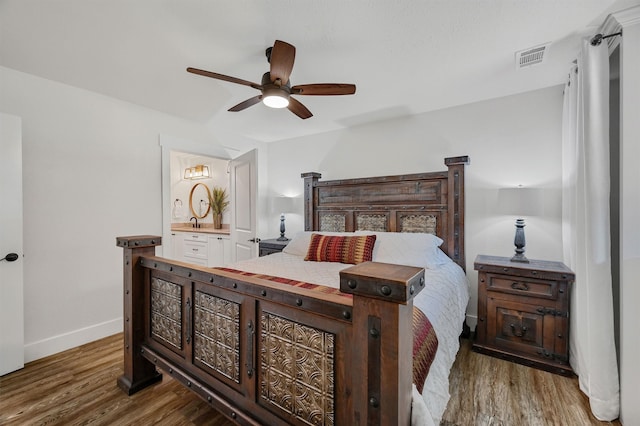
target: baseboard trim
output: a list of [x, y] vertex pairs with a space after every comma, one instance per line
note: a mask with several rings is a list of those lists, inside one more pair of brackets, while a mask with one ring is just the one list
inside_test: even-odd
[[475, 331], [477, 324], [477, 315], [466, 315], [466, 322], [469, 327], [471, 332], [475, 332]]
[[123, 331], [123, 322], [122, 317], [115, 319], [48, 338], [24, 345], [24, 363], [33, 361], [79, 346]]

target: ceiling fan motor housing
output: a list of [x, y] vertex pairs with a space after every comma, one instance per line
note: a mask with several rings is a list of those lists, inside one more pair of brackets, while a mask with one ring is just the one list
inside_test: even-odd
[[262, 88], [263, 102], [266, 98], [275, 97], [286, 100], [286, 102], [279, 102], [276, 100], [275, 104], [267, 99], [265, 102], [268, 105], [276, 108], [285, 107], [288, 105], [291, 91], [290, 82], [286, 82], [286, 84], [281, 84], [281, 79], [277, 79], [272, 83], [270, 72], [266, 72], [262, 78]]
[[290, 80], [283, 84], [280, 79], [276, 79], [273, 83], [271, 80], [271, 75], [269, 71], [263, 74], [261, 83], [263, 88], [273, 87], [278, 88], [285, 90], [289, 93], [291, 92]]

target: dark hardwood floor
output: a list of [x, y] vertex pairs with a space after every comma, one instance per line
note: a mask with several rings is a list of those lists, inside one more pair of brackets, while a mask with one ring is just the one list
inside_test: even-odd
[[[128, 398], [116, 385], [116, 378], [122, 374], [122, 333], [27, 364], [23, 370], [0, 377], [0, 425], [195, 425], [228, 426], [230, 422], [185, 388], [165, 375], [162, 382]], [[451, 426], [490, 425], [620, 425], [620, 423], [600, 423], [590, 416], [587, 400], [578, 389], [577, 380], [551, 374], [472, 352], [470, 341], [464, 340], [451, 376], [451, 399], [441, 425]]]

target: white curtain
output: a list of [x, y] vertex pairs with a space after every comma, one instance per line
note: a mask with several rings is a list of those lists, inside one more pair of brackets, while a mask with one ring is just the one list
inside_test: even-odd
[[589, 397], [592, 412], [597, 419], [605, 421], [616, 419], [619, 415], [619, 382], [614, 335], [610, 245], [610, 224], [609, 197], [610, 187], [609, 154], [609, 72], [608, 47], [606, 42], [594, 47], [585, 38], [576, 65], [571, 69], [569, 81], [565, 88], [563, 118], [563, 232], [564, 262], [576, 272], [576, 279], [572, 290], [570, 326], [570, 363], [578, 376], [581, 390]]

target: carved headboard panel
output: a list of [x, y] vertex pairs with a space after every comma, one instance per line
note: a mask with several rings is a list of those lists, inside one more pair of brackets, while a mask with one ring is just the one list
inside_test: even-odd
[[432, 233], [444, 240], [442, 248], [456, 263], [465, 269], [464, 242], [464, 166], [470, 162], [468, 156], [445, 158], [446, 171], [392, 176], [321, 181], [319, 173], [302, 173], [305, 183], [304, 201], [305, 205], [305, 231], [352, 231], [361, 230], [399, 232], [423, 232]]

